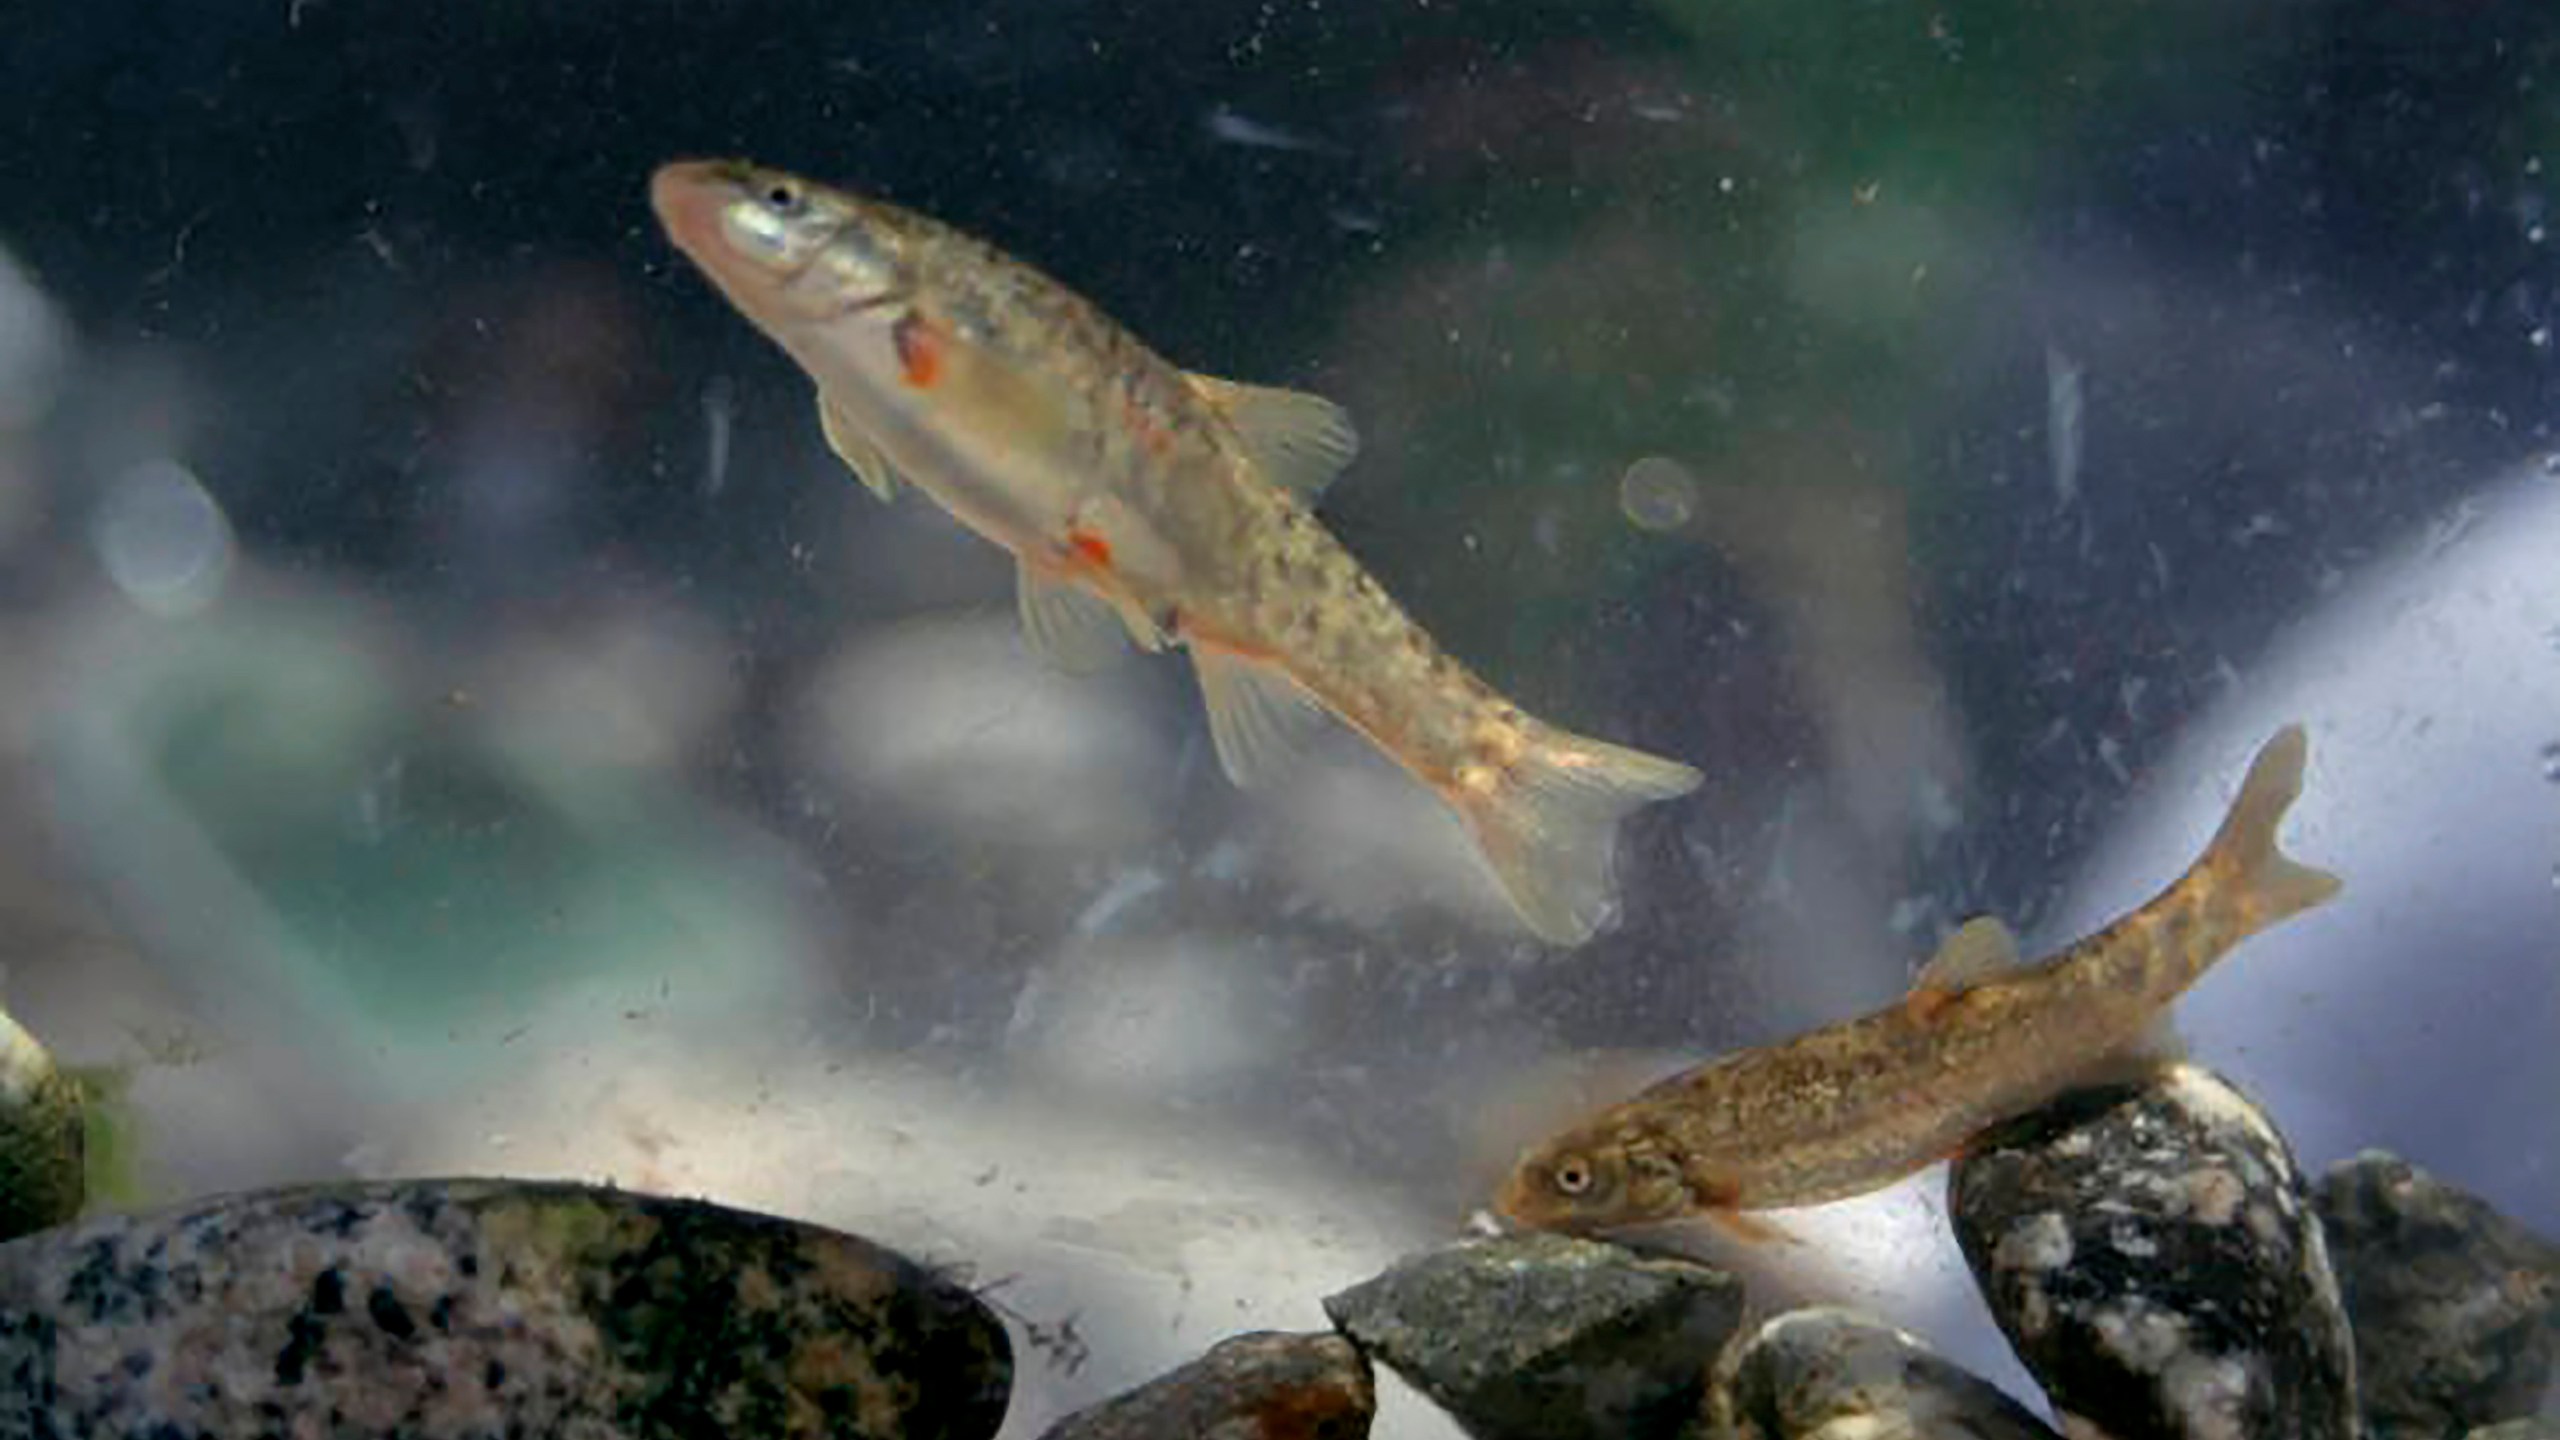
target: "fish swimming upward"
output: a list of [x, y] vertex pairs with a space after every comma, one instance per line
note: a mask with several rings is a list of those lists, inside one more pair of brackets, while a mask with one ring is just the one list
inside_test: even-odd
[[901, 477], [1017, 559], [1020, 615], [1032, 646], [1069, 670], [1089, 668], [1129, 638], [1150, 651], [1178, 641], [1192, 654], [1222, 769], [1245, 787], [1277, 772], [1319, 708], [1348, 722], [1453, 807], [1520, 916], [1544, 940], [1568, 946], [1589, 938], [1611, 906], [1615, 824], [1632, 809], [1691, 791], [1702, 778], [1692, 767], [1564, 731], [1528, 715], [1448, 656], [1310, 514], [1317, 493], [1355, 454], [1355, 432], [1342, 409], [1313, 395], [1213, 379], [1178, 369], [1053, 279], [931, 219], [743, 162], [667, 164], [652, 178], [651, 202], [671, 241], [814, 380], [823, 429], [834, 451], [883, 499]]
[[1739, 1212], [1820, 1203], [1873, 1190], [1960, 1150], [1980, 1131], [2033, 1110], [2067, 1090], [2142, 1061], [2171, 1002], [2243, 938], [2336, 894], [2338, 879], [2288, 859], [2276, 845], [2280, 821], [2300, 790], [2308, 747], [2302, 729], [2283, 728], [2258, 753], [2224, 822], [2198, 861], [2141, 908], [2033, 966], [2020, 965], [2010, 934], [1995, 918], [1977, 917], [1950, 936], [1899, 1003], [1778, 1045], [1741, 1052], [1669, 1077], [1527, 1152], [1499, 1191], [1495, 1207], [1515, 1225], [1582, 1233], [1703, 1215], [1753, 1239], [1773, 1232]]

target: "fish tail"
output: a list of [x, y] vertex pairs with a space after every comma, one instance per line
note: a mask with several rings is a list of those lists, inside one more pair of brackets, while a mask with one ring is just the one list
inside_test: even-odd
[[1687, 793], [1701, 783], [1701, 773], [1686, 764], [1539, 725], [1526, 749], [1481, 787], [1453, 786], [1450, 797], [1504, 891], [1532, 930], [1550, 943], [1569, 947], [1587, 940], [1604, 920], [1614, 898], [1612, 859], [1617, 822], [1639, 807]]
[[2285, 814], [2302, 789], [2308, 742], [2303, 728], [2295, 723], [2280, 730], [2258, 751], [2226, 818], [2207, 849], [2201, 868], [2212, 876], [2237, 925], [2236, 940], [2327, 900], [2341, 889], [2342, 881], [2332, 873], [2294, 861], [2278, 845], [2278, 831]]

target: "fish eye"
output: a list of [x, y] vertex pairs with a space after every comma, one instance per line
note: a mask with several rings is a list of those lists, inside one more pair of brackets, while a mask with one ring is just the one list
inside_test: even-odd
[[1579, 1156], [1568, 1156], [1557, 1163], [1551, 1172], [1553, 1183], [1558, 1192], [1568, 1197], [1578, 1197], [1590, 1192], [1595, 1178], [1590, 1163]]
[[789, 180], [777, 179], [768, 182], [762, 192], [761, 198], [768, 209], [786, 218], [795, 216], [804, 208], [805, 198], [800, 187]]

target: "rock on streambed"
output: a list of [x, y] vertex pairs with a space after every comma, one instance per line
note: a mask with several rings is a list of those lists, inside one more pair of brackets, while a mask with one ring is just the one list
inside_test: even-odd
[[997, 1430], [1011, 1382], [1010, 1344], [997, 1320], [967, 1290], [889, 1251], [842, 1233], [717, 1206], [568, 1184], [451, 1180], [321, 1186], [263, 1192], [44, 1232], [0, 1247], [0, 1435], [333, 1434], [412, 1440], [527, 1434], [618, 1440], [706, 1435], [981, 1440]]

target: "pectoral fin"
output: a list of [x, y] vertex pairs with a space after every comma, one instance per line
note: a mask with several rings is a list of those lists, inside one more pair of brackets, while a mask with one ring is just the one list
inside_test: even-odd
[[1191, 373], [1187, 378], [1198, 392], [1226, 416], [1262, 476], [1310, 505], [1358, 452], [1357, 432], [1346, 410], [1319, 396], [1281, 388], [1254, 386]]
[[821, 396], [819, 406], [822, 428], [830, 447], [864, 485], [884, 502], [894, 498], [895, 483], [894, 472], [876, 446], [860, 432], [857, 426]]
[[1072, 583], [1017, 561], [1018, 604], [1025, 638], [1033, 651], [1061, 669], [1075, 674], [1096, 670], [1116, 659], [1122, 650], [1123, 619], [1114, 604]]
[[1754, 1245], [1796, 1246], [1802, 1243], [1798, 1237], [1784, 1227], [1748, 1212], [1732, 1209], [1708, 1209], [1702, 1213], [1708, 1222], [1735, 1239]]
[[1984, 914], [1968, 921], [1946, 939], [1918, 976], [1904, 1004], [1913, 1018], [1926, 1022], [1968, 989], [2018, 968], [2021, 962], [2014, 936], [1998, 918]]
[[1240, 788], [1251, 789], [1290, 766], [1323, 713], [1309, 694], [1280, 670], [1213, 645], [1194, 642], [1192, 653], [1209, 717], [1214, 745], [1225, 773]]

